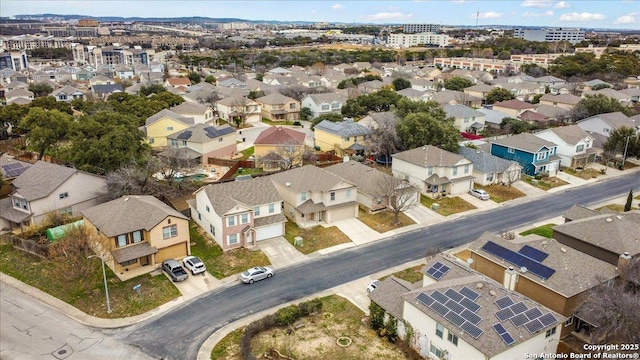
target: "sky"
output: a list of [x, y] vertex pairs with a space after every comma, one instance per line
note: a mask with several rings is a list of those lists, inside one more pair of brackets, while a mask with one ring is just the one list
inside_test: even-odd
[[47, 13], [97, 16], [178, 17], [201, 16], [216, 18], [238, 18], [250, 20], [269, 20], [384, 24], [395, 23], [434, 23], [444, 25], [480, 25], [491, 25], [565, 27], [578, 27], [624, 29], [640, 29], [640, 0], [586, 0], [581, 1], [535, 0], [504, 0], [498, 1], [482, 0], [416, 0], [370, 1], [353, 0], [331, 1], [318, 0], [312, 1], [298, 0], [271, 1], [263, 0], [244, 1], [178, 0], [95, 0], [91, 1], [81, 0], [0, 0], [0, 15], [4, 17], [22, 14], [36, 14]]

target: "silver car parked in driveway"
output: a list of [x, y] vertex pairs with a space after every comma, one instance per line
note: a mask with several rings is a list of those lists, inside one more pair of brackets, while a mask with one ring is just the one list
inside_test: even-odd
[[482, 200], [488, 200], [490, 199], [490, 195], [484, 190], [478, 189], [471, 189], [470, 191], [469, 189], [469, 194]]
[[253, 267], [241, 273], [239, 277], [242, 282], [251, 284], [257, 281], [272, 277], [275, 273], [273, 269], [268, 267]]

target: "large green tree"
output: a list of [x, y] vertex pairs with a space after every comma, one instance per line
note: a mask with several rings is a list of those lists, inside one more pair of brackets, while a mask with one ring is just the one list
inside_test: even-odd
[[450, 118], [443, 120], [432, 114], [424, 112], [413, 113], [408, 115], [398, 123], [396, 129], [398, 137], [402, 143], [404, 148], [411, 149], [426, 145], [432, 145], [451, 152], [457, 152], [458, 148], [459, 133], [453, 124], [454, 120]]
[[53, 92], [53, 88], [47, 84], [43, 83], [33, 83], [29, 85], [28, 90], [32, 92], [33, 92], [35, 97], [43, 97], [47, 96], [51, 93]]
[[394, 87], [395, 90], [398, 91], [411, 87], [411, 82], [407, 79], [400, 77], [395, 79], [394, 79], [392, 83]]
[[42, 159], [46, 151], [56, 148], [60, 141], [67, 139], [73, 120], [71, 116], [56, 109], [47, 111], [40, 108], [31, 108], [28, 113], [19, 123], [19, 127], [27, 131], [26, 139], [27, 137], [28, 146], [38, 152], [38, 159]]
[[571, 111], [571, 115], [574, 120], [578, 120], [599, 114], [615, 112], [621, 112], [628, 116], [634, 115], [633, 109], [622, 105], [618, 100], [606, 96], [602, 94], [596, 94], [592, 95], [587, 95], [581, 100], [576, 105]]
[[351, 117], [358, 117], [363, 116], [370, 112], [382, 112], [389, 111], [393, 105], [403, 97], [392, 90], [384, 89], [373, 93], [360, 96], [354, 99], [349, 99], [346, 104], [342, 107], [341, 111], [344, 116]]
[[624, 126], [612, 131], [603, 146], [603, 151], [615, 154], [620, 154], [627, 157], [640, 156], [640, 140], [634, 129]]
[[466, 78], [455, 76], [444, 81], [444, 88], [448, 90], [463, 91], [463, 89], [469, 87], [473, 85], [472, 81]]
[[489, 105], [494, 103], [512, 99], [514, 98], [514, 95], [509, 90], [502, 88], [496, 88], [487, 93], [486, 97], [486, 101]]

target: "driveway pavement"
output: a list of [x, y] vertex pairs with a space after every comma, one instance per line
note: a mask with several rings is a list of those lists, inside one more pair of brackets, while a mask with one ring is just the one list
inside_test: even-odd
[[463, 193], [458, 195], [456, 195], [465, 201], [471, 204], [477, 208], [477, 210], [471, 210], [474, 211], [480, 211], [489, 210], [500, 206], [501, 205], [491, 200], [482, 200], [478, 198], [467, 193]]
[[263, 131], [269, 128], [269, 125], [261, 122], [256, 123], [252, 123], [253, 127], [245, 128], [237, 130], [237, 140], [241, 142], [237, 144], [238, 151], [242, 151], [254, 145], [255, 140], [259, 135]]
[[275, 269], [283, 268], [289, 266], [305, 261], [308, 259], [307, 255], [304, 255], [293, 246], [283, 237], [277, 237], [271, 239], [263, 240], [258, 243], [259, 248], [263, 251], [268, 258]]
[[547, 194], [547, 192], [543, 190], [529, 184], [524, 181], [520, 180], [513, 183], [511, 186], [525, 193], [526, 197], [520, 198], [518, 199], [524, 199], [524, 201], [527, 201], [537, 197], [543, 196]]
[[182, 296], [185, 301], [201, 295], [220, 286], [229, 281], [218, 280], [207, 272], [195, 275], [193, 275], [188, 271], [190, 277], [185, 281], [174, 283], [182, 295]]
[[445, 217], [431, 210], [419, 203], [418, 203], [408, 208], [404, 213], [414, 221], [418, 224], [423, 225], [427, 225], [443, 221]]
[[372, 229], [356, 218], [347, 219], [339, 220], [329, 225], [331, 226], [335, 226], [347, 236], [351, 239], [354, 244], [359, 245], [365, 244], [382, 238], [382, 235], [376, 231]]

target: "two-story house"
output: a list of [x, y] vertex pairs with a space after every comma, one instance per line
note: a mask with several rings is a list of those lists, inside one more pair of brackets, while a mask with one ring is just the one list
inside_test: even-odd
[[567, 126], [552, 128], [540, 131], [534, 134], [536, 136], [540, 138], [554, 143], [558, 145], [556, 154], [561, 158], [560, 164], [563, 166], [575, 169], [578, 168], [584, 168], [594, 161], [596, 152], [593, 147], [594, 137], [589, 134], [577, 125], [571, 125]]
[[69, 102], [76, 99], [85, 99], [85, 95], [84, 92], [76, 88], [67, 85], [59, 89], [54, 90], [51, 94], [51, 96], [55, 97], [56, 101], [62, 101]]
[[559, 342], [559, 330], [565, 318], [556, 312], [518, 293], [503, 287], [501, 282], [495, 281], [475, 272], [456, 260], [439, 255], [428, 263], [422, 285], [410, 284], [393, 277], [385, 279], [369, 296], [372, 302], [380, 306], [384, 311], [386, 321], [395, 324], [399, 336], [404, 336], [411, 332], [409, 343], [420, 355], [430, 359], [507, 359], [518, 358], [525, 354], [555, 353]]
[[443, 106], [444, 110], [448, 117], [453, 117], [455, 120], [454, 125], [459, 132], [478, 134], [485, 126], [484, 122], [485, 114], [464, 105], [456, 105], [448, 104]]
[[260, 133], [254, 142], [254, 154], [257, 166], [261, 166], [266, 171], [285, 169], [302, 165], [305, 148], [305, 134], [299, 131], [286, 127], [270, 127]]
[[150, 145], [152, 149], [161, 149], [166, 148], [168, 144], [167, 137], [177, 131], [186, 129], [195, 123], [193, 118], [180, 115], [168, 109], [164, 109], [146, 119], [145, 124], [142, 129], [146, 136], [148, 144]]
[[84, 209], [98, 204], [106, 191], [106, 181], [105, 177], [85, 172], [75, 169], [42, 161], [38, 161], [13, 180], [12, 184], [13, 190], [10, 197], [0, 200], [0, 229], [12, 229], [18, 227], [41, 224], [45, 221], [48, 214], [54, 212], [71, 216], [77, 216]]
[[506, 114], [513, 118], [518, 118], [524, 112], [528, 110], [535, 111], [536, 106], [535, 105], [519, 100], [513, 99], [494, 103], [492, 109]]
[[547, 174], [554, 177], [560, 166], [560, 158], [557, 154], [557, 144], [535, 136], [529, 133], [522, 133], [501, 139], [492, 140], [490, 153], [503, 159], [517, 161], [522, 167], [524, 173], [528, 175]]
[[195, 191], [195, 200], [189, 201], [192, 219], [225, 251], [241, 247], [255, 247], [259, 241], [284, 235], [284, 231], [286, 219], [282, 212], [282, 200], [276, 188], [268, 176], [245, 180], [207, 185]]
[[354, 153], [362, 153], [365, 149], [366, 140], [371, 135], [371, 130], [365, 126], [359, 124], [350, 119], [339, 122], [332, 122], [327, 120], [323, 120], [314, 127], [314, 138], [315, 146], [318, 147], [323, 151], [328, 151], [340, 149], [344, 151], [348, 151]]
[[502, 159], [489, 153], [465, 146], [461, 146], [457, 152], [473, 163], [474, 184], [485, 186], [493, 184], [512, 184], [520, 179], [522, 167], [515, 161]]
[[285, 215], [299, 226], [306, 228], [322, 224], [330, 224], [339, 220], [358, 217], [357, 189], [355, 185], [339, 177], [313, 165], [305, 165], [305, 166], [286, 171], [269, 176], [283, 201], [283, 211]]
[[570, 94], [560, 94], [556, 95], [548, 94], [544, 94], [539, 100], [540, 105], [545, 105], [556, 106], [567, 110], [571, 110], [581, 101], [580, 97]]
[[177, 114], [194, 119], [195, 125], [200, 123], [212, 125], [217, 125], [217, 120], [214, 116], [214, 112], [212, 108], [208, 106], [197, 103], [191, 102], [184, 102], [171, 108], [170, 110]]
[[323, 114], [334, 113], [340, 113], [342, 107], [346, 102], [346, 98], [335, 93], [322, 93], [318, 94], [310, 94], [304, 97], [301, 101], [301, 106], [311, 109], [312, 118], [315, 118]]
[[640, 120], [637, 120], [633, 117], [627, 117], [623, 112], [613, 112], [611, 113], [605, 113], [596, 115], [577, 121], [577, 125], [584, 130], [590, 133], [596, 133], [608, 137], [612, 131], [619, 129], [623, 127], [627, 127], [635, 130], [636, 134], [640, 134]]
[[472, 188], [474, 183], [473, 168], [473, 163], [469, 160], [458, 154], [446, 151], [431, 145], [427, 145], [418, 148], [398, 153], [392, 155], [392, 172], [394, 176], [404, 179], [425, 193], [446, 193], [454, 195], [468, 192]]
[[190, 79], [181, 77], [170, 77], [165, 80], [164, 85], [167, 88], [171, 87], [172, 88], [187, 88], [191, 86], [191, 83]]
[[6, 91], [5, 94], [6, 104], [16, 104], [21, 105], [28, 104], [34, 100], [34, 93], [26, 89], [22, 88], [17, 88], [17, 89]]
[[217, 101], [216, 100], [216, 105], [218, 112], [218, 116], [225, 121], [232, 123], [236, 121], [240, 121], [240, 123], [249, 123], [260, 122], [262, 119], [261, 111], [262, 113], [261, 105], [255, 101], [243, 96], [230, 96]]
[[295, 99], [289, 97], [276, 92], [256, 99], [254, 100], [261, 105], [263, 119], [269, 119], [273, 121], [291, 121], [299, 119], [300, 109], [301, 109], [300, 102]]
[[82, 211], [84, 225], [90, 232], [96, 240], [93, 246], [95, 252], [104, 258], [105, 262], [120, 279], [128, 271], [134, 272], [138, 275], [153, 271], [166, 259], [178, 259], [190, 255], [190, 239], [188, 218], [154, 197], [146, 195], [127, 195], [120, 198], [86, 209]]
[[484, 104], [486, 99], [486, 95], [495, 89], [497, 87], [481, 83], [463, 89], [463, 93], [482, 99]]
[[173, 149], [184, 149], [189, 160], [195, 160], [202, 165], [209, 165], [209, 158], [223, 158], [233, 156], [237, 151], [237, 137], [235, 129], [227, 125], [217, 127], [200, 123], [194, 125], [166, 136], [168, 148]]

